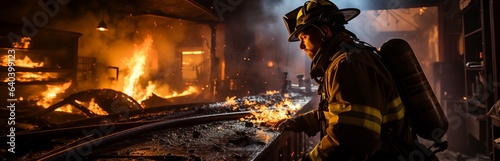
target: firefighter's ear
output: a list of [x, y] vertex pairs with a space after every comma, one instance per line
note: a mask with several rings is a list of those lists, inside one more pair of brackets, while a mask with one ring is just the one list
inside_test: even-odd
[[322, 25], [320, 29], [321, 29], [321, 30], [325, 35], [328, 39], [329, 38], [333, 35], [331, 29], [330, 31], [330, 27], [327, 25]]

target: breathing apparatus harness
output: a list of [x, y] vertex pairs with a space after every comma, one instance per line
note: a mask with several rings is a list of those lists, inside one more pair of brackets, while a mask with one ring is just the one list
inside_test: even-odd
[[[335, 37], [341, 35], [337, 33], [343, 32], [351, 36], [353, 43], [348, 43], [344, 45], [348, 47], [359, 48], [366, 48], [371, 51], [378, 56], [378, 52], [377, 49], [365, 42], [361, 41], [351, 32], [345, 29], [343, 25], [340, 27], [332, 27], [335, 34], [331, 38], [326, 39], [326, 34], [323, 33], [319, 27], [315, 27], [322, 33], [323, 37], [323, 44], [321, 48], [316, 53], [312, 60], [310, 71], [311, 78], [316, 81], [319, 85], [318, 94], [321, 95], [321, 100], [318, 109], [318, 118], [320, 122], [321, 131], [321, 137], [325, 136], [325, 132], [327, 127], [327, 121], [325, 116], [323, 112], [328, 110], [328, 101], [325, 99], [329, 97], [326, 95], [326, 87], [323, 82], [324, 75], [327, 69], [336, 57], [343, 53], [347, 53], [347, 61], [350, 61], [349, 56], [351, 52], [341, 47], [343, 45], [334, 44], [330, 44], [337, 38]], [[332, 49], [328, 49], [329, 45], [335, 45]], [[339, 43], [345, 43], [347, 42], [341, 41]], [[329, 51], [323, 51], [327, 49]], [[343, 52], [337, 52], [342, 51]]]

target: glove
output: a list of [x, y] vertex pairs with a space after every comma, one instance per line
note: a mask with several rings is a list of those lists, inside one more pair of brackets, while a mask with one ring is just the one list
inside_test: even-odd
[[275, 129], [282, 130], [282, 129], [286, 131], [302, 132], [303, 130], [303, 129], [299, 127], [296, 118], [292, 118], [290, 119], [284, 119], [279, 121], [272, 127]]
[[309, 136], [313, 136], [320, 131], [320, 127], [319, 126], [320, 124], [317, 118], [315, 111], [311, 111], [300, 115], [294, 118], [281, 120], [272, 127], [275, 129], [289, 131], [299, 132], [303, 132], [307, 134]]
[[299, 160], [300, 161], [312, 161], [310, 157], [309, 156], [309, 152], [306, 153], [305, 152]]

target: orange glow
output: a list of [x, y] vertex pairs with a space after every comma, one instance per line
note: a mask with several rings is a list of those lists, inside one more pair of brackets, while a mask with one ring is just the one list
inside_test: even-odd
[[203, 51], [183, 51], [182, 53], [183, 55], [194, 54], [199, 54], [197, 55], [202, 54], [203, 54]]
[[177, 97], [190, 95], [198, 92], [198, 90], [193, 86], [189, 86], [188, 89], [180, 93], [178, 93], [174, 91], [172, 94], [168, 95], [161, 95], [155, 92], [155, 94], [159, 96], [160, 97], [164, 98], [168, 98]]
[[225, 106], [230, 106], [237, 105], [237, 102], [235, 100], [236, 96], [232, 96], [234, 97], [226, 97], [226, 102], [222, 105]]
[[[27, 56], [26, 56], [22, 59], [15, 59], [14, 62], [16, 67], [23, 67], [28, 68], [43, 67], [44, 65], [44, 63], [42, 62], [36, 63], [38, 62], [34, 62]], [[1, 58], [1, 66], [8, 66], [8, 64], [9, 60], [7, 55], [3, 55]]]
[[[39, 99], [37, 103], [38, 106], [43, 106], [41, 107], [47, 108], [51, 105], [53, 104], [55, 98], [60, 94], [64, 93], [66, 89], [68, 89], [71, 85], [71, 81], [68, 82], [61, 85], [46, 85], [47, 89], [46, 91], [42, 92], [41, 96], [44, 98]], [[56, 111], [58, 111], [57, 109]]]
[[[46, 81], [50, 79], [57, 78], [56, 74], [49, 73], [43, 72], [17, 72], [16, 75], [16, 81], [21, 82], [39, 81]], [[8, 82], [8, 78], [7, 77], [4, 81], [4, 82]]]
[[266, 95], [271, 95], [278, 94], [281, 92], [279, 91], [275, 90], [273, 91], [266, 91]]
[[274, 65], [275, 64], [271, 61], [270, 60], [267, 64], [268, 67], [273, 67]]
[[233, 110], [236, 110], [238, 108], [237, 103], [235, 100], [236, 96], [232, 96], [234, 97], [226, 97], [226, 102], [223, 102], [225, 103], [221, 106], [231, 106]]
[[130, 71], [125, 77], [125, 81], [123, 91], [126, 94], [134, 98], [134, 99], [143, 98], [145, 94], [141, 89], [137, 88], [135, 88], [139, 86], [139, 78], [143, 75], [147, 57], [147, 55], [151, 49], [151, 46], [153, 42], [152, 36], [148, 35], [141, 46], [140, 47], [136, 47], [134, 54], [130, 60], [128, 61], [127, 66]]
[[[51, 73], [39, 72], [16, 72], [16, 81], [22, 82], [39, 81], [45, 81], [50, 79], [57, 78], [56, 74]], [[26, 56], [22, 59], [16, 59], [15, 58], [14, 63], [16, 67], [33, 68], [41, 67], [45, 66], [43, 62], [34, 62], [27, 56]], [[7, 55], [3, 55], [1, 58], [1, 66], [8, 66], [8, 64], [9, 60]], [[8, 79], [5, 79], [4, 82], [8, 82]]]
[[98, 104], [94, 102], [94, 98], [93, 97], [87, 105], [86, 103], [75, 100], [75, 102], [79, 104], [84, 106], [93, 113], [99, 115], [108, 115], [108, 113], [101, 108]]
[[197, 88], [193, 86], [189, 86], [188, 89], [179, 93], [174, 91], [173, 93], [165, 92], [165, 89], [161, 89], [158, 87], [163, 87], [162, 85], [154, 83], [153, 81], [148, 81], [148, 85], [145, 87], [141, 85], [141, 79], [144, 79], [145, 72], [149, 66], [148, 64], [151, 62], [149, 55], [151, 51], [152, 47], [153, 39], [151, 35], [148, 35], [144, 41], [140, 46], [136, 46], [136, 48], [132, 57], [126, 61], [126, 67], [125, 67], [128, 71], [124, 78], [123, 86], [121, 90], [126, 94], [137, 100], [140, 105], [145, 106], [142, 102], [154, 95], [163, 98], [167, 98], [183, 96], [194, 94], [198, 92]]
[[281, 120], [284, 119], [291, 118], [296, 112], [302, 108], [302, 107], [298, 102], [295, 106], [293, 103], [290, 99], [285, 99], [285, 100], [276, 104], [272, 106], [260, 105], [254, 106], [255, 110], [251, 110], [251, 114], [254, 115], [249, 118], [251, 122], [255, 124], [266, 123], [276, 123]]
[[60, 107], [55, 110], [56, 111], [64, 112], [69, 113], [75, 113], [80, 112], [79, 110], [75, 108], [71, 105], [70, 104], [66, 104], [66, 105]]
[[100, 28], [96, 28], [96, 30], [101, 31], [108, 31], [108, 29], [103, 27], [98, 27]]

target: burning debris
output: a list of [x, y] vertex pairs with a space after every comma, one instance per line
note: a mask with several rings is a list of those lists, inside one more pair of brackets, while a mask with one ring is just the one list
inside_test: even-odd
[[154, 95], [165, 99], [174, 97], [190, 95], [199, 93], [196, 87], [190, 85], [186, 90], [179, 93], [174, 91], [170, 93], [164, 90], [169, 88], [160, 88], [160, 86], [166, 86], [159, 83], [157, 83], [151, 80], [148, 80], [146, 85], [143, 84], [144, 80], [148, 79], [147, 75], [152, 73], [144, 72], [150, 70], [148, 65], [151, 61], [150, 55], [152, 49], [153, 41], [153, 37], [149, 34], [144, 40], [141, 45], [136, 45], [135, 50], [133, 56], [129, 59], [125, 61], [126, 66], [121, 68], [127, 71], [127, 72], [122, 83], [122, 88], [117, 89], [122, 91], [136, 100], [144, 107], [145, 106], [144, 101], [150, 98]]
[[[15, 62], [16, 67], [34, 68], [39, 67], [43, 67], [44, 65], [44, 63], [42, 62], [34, 62], [29, 58], [31, 57], [26, 56], [22, 59], [15, 59], [14, 64]], [[8, 66], [9, 60], [7, 55], [5, 55], [1, 57], [1, 66]]]
[[[47, 89], [41, 93], [40, 97], [43, 97], [39, 99], [38, 98], [37, 105], [39, 106], [43, 106], [41, 107], [47, 108], [54, 103], [54, 99], [56, 99], [58, 95], [63, 93], [71, 86], [72, 82], [70, 81], [59, 86], [57, 85], [46, 85]], [[59, 109], [57, 110], [64, 111], [71, 113], [72, 111], [69, 109]]]
[[[204, 160], [227, 159], [231, 160], [250, 159], [263, 150], [272, 142], [280, 136], [281, 132], [265, 126], [280, 119], [293, 116], [302, 107], [311, 100], [311, 97], [293, 93], [289, 95], [273, 94], [264, 94], [239, 98], [233, 97], [229, 98], [224, 102], [219, 102], [210, 104], [190, 105], [143, 109], [137, 102], [133, 103], [136, 108], [131, 108], [125, 119], [117, 120], [111, 120], [107, 118], [113, 115], [112, 105], [113, 99], [132, 100], [134, 99], [121, 92], [107, 89], [85, 91], [73, 94], [63, 100], [63, 103], [73, 102], [78, 105], [85, 106], [91, 114], [110, 116], [100, 118], [108, 120], [105, 126], [112, 126], [115, 133], [124, 133], [116, 136], [123, 136], [127, 133], [131, 133], [131, 137], [119, 139], [127, 139], [127, 141], [102, 141], [112, 146], [96, 147], [88, 157], [90, 159], [143, 157], [148, 158], [161, 156], [169, 158], [196, 158]], [[78, 126], [70, 128], [41, 131], [38, 134], [36, 130], [17, 136], [21, 139], [33, 138], [28, 135], [36, 135], [39, 141], [45, 140], [48, 145], [54, 144], [52, 140], [58, 140], [58, 144], [62, 145], [79, 139], [82, 130], [90, 131], [94, 128], [99, 128], [99, 125], [88, 126], [93, 119], [87, 119], [85, 126]], [[42, 157], [49, 157], [49, 154], [54, 154], [58, 152], [47, 148], [47, 151], [25, 155], [29, 158], [34, 159]], [[25, 148], [26, 144], [19, 142], [19, 148]], [[46, 110], [58, 108], [53, 105]], [[134, 132], [134, 130], [145, 130], [145, 132]], [[159, 126], [156, 128], [152, 128], [154, 124]], [[133, 137], [139, 134], [143, 136]], [[70, 146], [78, 146], [76, 143]], [[279, 113], [287, 113], [282, 115]]]
[[253, 96], [246, 96], [236, 100], [236, 97], [227, 97], [225, 102], [218, 103], [214, 104], [215, 108], [210, 108], [214, 110], [218, 110], [225, 109], [229, 111], [251, 111], [251, 115], [245, 118], [240, 119], [244, 122], [246, 120], [256, 125], [271, 125], [276, 123], [280, 120], [293, 117], [297, 111], [301, 109], [304, 103], [304, 102], [308, 102], [311, 98], [302, 96], [296, 93], [286, 94], [283, 96], [278, 92], [268, 91], [264, 94]]
[[[16, 72], [16, 81], [22, 82], [41, 81], [45, 81], [51, 79], [57, 78], [58, 75], [56, 73], [44, 72]], [[33, 62], [30, 57], [26, 56], [25, 55], [23, 59], [16, 59], [12, 62], [14, 63], [16, 67], [23, 68], [39, 68], [44, 67], [44, 62]], [[0, 67], [1, 66], [8, 66], [10, 60], [9, 59], [7, 55], [5, 55], [1, 57]], [[8, 78], [7, 77], [4, 81], [4, 82], [8, 82]]]

